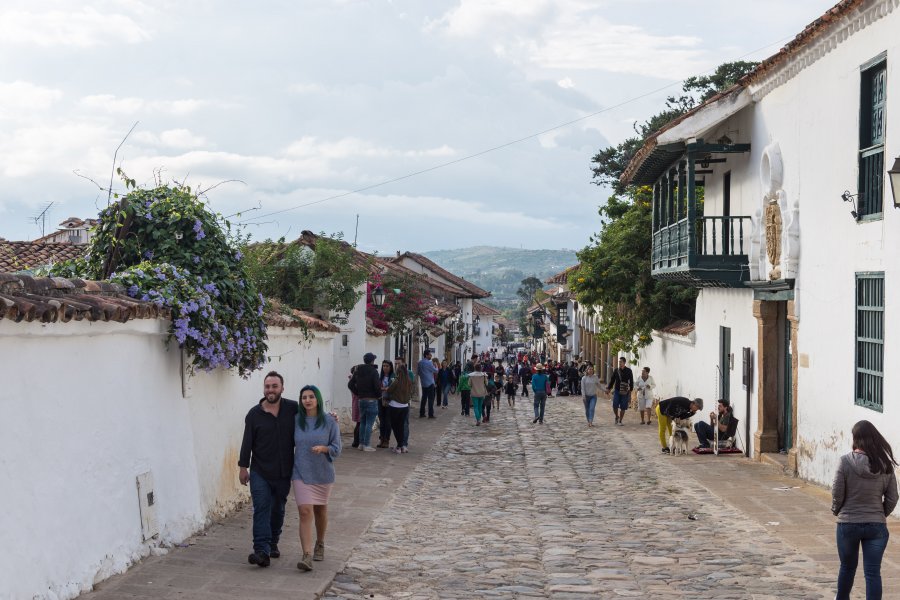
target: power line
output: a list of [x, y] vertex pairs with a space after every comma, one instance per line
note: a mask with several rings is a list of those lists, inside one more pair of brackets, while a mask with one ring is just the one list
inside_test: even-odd
[[[526, 136], [512, 140], [484, 150], [413, 172], [363, 187], [324, 198], [252, 217], [240, 222], [242, 224], [307, 207], [356, 194], [431, 172], [482, 156], [572, 125], [656, 94], [667, 89], [682, 83], [682, 81], [676, 81], [591, 113]], [[737, 57], [730, 62], [737, 61], [784, 42], [795, 36], [788, 36]], [[716, 68], [712, 68], [694, 75], [699, 76], [714, 72]]]

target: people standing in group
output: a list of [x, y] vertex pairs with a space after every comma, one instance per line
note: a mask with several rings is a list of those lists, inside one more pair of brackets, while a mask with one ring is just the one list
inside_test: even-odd
[[[352, 447], [357, 449], [359, 446], [360, 416], [358, 397], [351, 388], [351, 420], [354, 424]], [[350, 381], [351, 381], [356, 369], [356, 364], [350, 370], [348, 377], [348, 388], [350, 388]]]
[[470, 370], [470, 366], [467, 364], [466, 368], [461, 373], [458, 379], [457, 388], [460, 395], [461, 409], [461, 415], [468, 416], [470, 415], [471, 400], [471, 385], [469, 377]]
[[409, 408], [410, 400], [415, 393], [414, 383], [402, 361], [398, 359], [395, 368], [396, 375], [386, 392], [388, 403], [389, 419], [390, 427], [393, 432], [396, 444], [393, 450], [396, 453], [407, 453], [409, 436]]
[[671, 452], [668, 446], [668, 441], [672, 434], [672, 422], [676, 419], [690, 419], [698, 411], [703, 409], [703, 401], [700, 397], [692, 400], [685, 397], [674, 397], [661, 401], [656, 408], [656, 414], [658, 422], [658, 428], [659, 440], [662, 448], [662, 452], [667, 454]]
[[534, 417], [533, 424], [538, 423], [543, 424], [544, 415], [546, 402], [550, 385], [549, 382], [549, 377], [545, 374], [543, 365], [539, 363], [535, 367], [536, 372], [531, 378], [531, 385], [534, 397]]
[[440, 385], [441, 403], [442, 409], [446, 409], [449, 402], [449, 398], [452, 382], [451, 370], [446, 360], [441, 362], [438, 374], [438, 384]]
[[358, 396], [359, 410], [360, 414], [359, 449], [363, 451], [374, 452], [375, 448], [371, 446], [371, 437], [376, 418], [379, 413], [379, 405], [382, 395], [382, 388], [378, 370], [374, 364], [376, 357], [373, 353], [366, 353], [363, 358], [364, 362], [356, 367], [348, 384], [350, 391]]
[[593, 367], [588, 367], [586, 373], [581, 379], [580, 383], [584, 406], [586, 419], [589, 427], [593, 427], [593, 422], [594, 418], [598, 392], [600, 388], [600, 383], [599, 378], [595, 375]]
[[652, 422], [651, 416], [653, 399], [653, 391], [656, 386], [653, 378], [650, 374], [650, 368], [645, 366], [642, 370], [641, 375], [634, 381], [634, 386], [637, 391], [637, 398], [638, 408], [641, 418], [641, 423], [644, 424], [646, 419], [646, 424], [650, 425]]
[[271, 370], [264, 378], [264, 396], [247, 412], [238, 462], [240, 483], [245, 486], [249, 484], [253, 509], [253, 551], [248, 558], [248, 563], [268, 568], [271, 558], [281, 557], [278, 545], [283, 526], [286, 501], [291, 487], [294, 453], [294, 429], [299, 407], [297, 402], [282, 397], [284, 387], [282, 375]]
[[481, 363], [476, 363], [473, 368], [474, 370], [468, 376], [471, 393], [472, 406], [477, 426], [480, 426], [482, 420], [485, 400], [488, 396], [487, 376], [481, 369]]
[[891, 446], [871, 422], [863, 420], [856, 423], [852, 429], [852, 451], [842, 456], [832, 484], [832, 513], [837, 516], [836, 541], [840, 562], [836, 600], [849, 600], [858, 564], [859, 549], [862, 548], [867, 600], [880, 600], [882, 596], [881, 563], [890, 536], [885, 518], [892, 513], [898, 502], [898, 492], [895, 468], [898, 464], [893, 455]]
[[381, 387], [382, 393], [380, 398], [378, 418], [379, 422], [379, 442], [376, 448], [389, 448], [391, 430], [389, 417], [388, 402], [386, 391], [395, 377], [395, 372], [393, 368], [393, 364], [388, 360], [383, 360], [379, 377], [380, 377]]
[[434, 365], [431, 359], [431, 351], [426, 349], [423, 354], [423, 358], [418, 362], [417, 371], [422, 391], [419, 410], [419, 418], [424, 418], [426, 415], [426, 404], [428, 411], [428, 418], [434, 418], [435, 382], [435, 376], [438, 370]]
[[615, 418], [615, 424], [622, 425], [625, 412], [628, 408], [630, 400], [630, 395], [634, 387], [634, 380], [632, 371], [627, 365], [627, 361], [625, 357], [620, 357], [618, 367], [614, 372], [611, 380], [607, 388], [607, 394], [613, 389], [612, 400], [612, 407]]
[[[333, 462], [341, 453], [341, 438], [337, 420], [324, 412], [324, 405], [321, 393], [316, 386], [308, 385], [302, 388], [300, 394], [300, 405], [294, 430], [294, 452], [292, 478], [293, 490], [299, 513], [299, 534], [303, 556], [296, 566], [301, 570], [308, 571], [313, 569], [312, 562], [324, 560], [328, 500], [335, 480], [335, 471]], [[316, 533], [315, 546], [312, 541], [313, 525]]]
[[515, 401], [517, 389], [518, 387], [514, 379], [513, 375], [508, 375], [504, 389], [507, 397], [508, 404], [511, 408], [515, 406]]
[[459, 378], [462, 372], [462, 368], [458, 360], [453, 366], [451, 370], [451, 395], [455, 395], [458, 391], [458, 386]]

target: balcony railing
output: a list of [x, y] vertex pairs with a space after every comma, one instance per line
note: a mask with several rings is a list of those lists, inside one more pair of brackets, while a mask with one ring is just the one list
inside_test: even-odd
[[659, 278], [675, 280], [701, 286], [729, 286], [738, 285], [748, 277], [748, 259], [751, 222], [749, 216], [713, 216], [696, 218], [692, 236], [688, 219], [683, 219], [671, 225], [661, 228], [653, 234], [652, 265], [653, 275]]
[[698, 218], [698, 239], [700, 243], [699, 254], [707, 256], [726, 256], [743, 255], [748, 253], [745, 247], [745, 235], [749, 240], [750, 228], [750, 217], [744, 216], [715, 216]]

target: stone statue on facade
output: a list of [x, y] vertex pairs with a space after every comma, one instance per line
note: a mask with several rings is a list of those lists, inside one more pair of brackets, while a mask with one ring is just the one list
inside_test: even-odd
[[781, 271], [780, 267], [781, 255], [782, 220], [781, 213], [781, 209], [778, 203], [777, 197], [766, 196], [767, 203], [765, 207], [765, 220], [766, 254], [771, 268], [768, 275], [770, 280], [777, 280], [781, 279]]

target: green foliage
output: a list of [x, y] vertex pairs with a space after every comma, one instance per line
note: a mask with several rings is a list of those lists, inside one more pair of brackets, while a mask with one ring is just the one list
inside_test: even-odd
[[317, 314], [336, 323], [346, 323], [349, 314], [363, 293], [359, 288], [366, 281], [369, 269], [367, 264], [363, 264], [354, 250], [342, 241], [341, 233], [328, 236], [322, 234], [316, 240], [313, 248], [299, 242], [287, 243], [283, 239], [243, 245], [244, 259], [249, 277], [265, 297], [277, 299], [288, 307]]
[[[420, 281], [403, 273], [388, 270], [383, 273], [372, 274], [367, 301], [367, 315], [371, 317], [375, 326], [395, 334], [418, 330], [424, 326], [437, 323], [439, 319], [431, 311], [433, 304]], [[374, 305], [371, 293], [380, 284], [386, 296], [383, 305], [379, 307]], [[448, 340], [452, 337], [448, 335]]]
[[151, 189], [136, 189], [134, 182], [120, 172], [129, 192], [116, 203], [100, 212], [99, 221], [85, 258], [58, 264], [52, 269], [53, 275], [108, 280], [124, 284], [129, 295], [171, 309], [172, 317], [169, 340], [173, 338], [192, 355], [192, 365], [205, 370], [236, 368], [241, 376], [246, 377], [265, 362], [266, 332], [263, 317], [263, 298], [247, 278], [228, 221], [208, 209], [188, 187], [164, 185]]
[[592, 158], [593, 184], [610, 186], [614, 193], [598, 211], [603, 223], [600, 234], [592, 238], [591, 244], [578, 253], [582, 266], [570, 275], [569, 284], [581, 305], [603, 307], [603, 326], [599, 335], [601, 341], [611, 343], [616, 351], [632, 352], [650, 343], [652, 330], [663, 326], [675, 319], [693, 319], [697, 290], [672, 283], [654, 280], [651, 275], [652, 217], [650, 188], [627, 187], [619, 179], [634, 156], [648, 137], [674, 119], [684, 114], [718, 93], [730, 87], [755, 67], [757, 63], [739, 61], [720, 65], [712, 75], [686, 79], [682, 85], [683, 95], [668, 98], [664, 110], [634, 128], [637, 135], [615, 146], [602, 149]]

